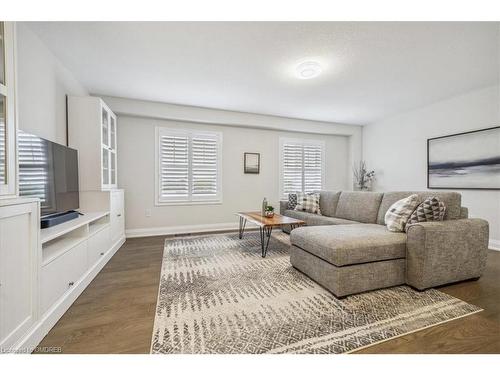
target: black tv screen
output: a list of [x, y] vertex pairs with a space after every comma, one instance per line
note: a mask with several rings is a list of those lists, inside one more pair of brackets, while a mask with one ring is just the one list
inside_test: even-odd
[[41, 215], [44, 216], [79, 209], [78, 160], [78, 154], [77, 150], [49, 141], [34, 135], [19, 131], [18, 135], [19, 191], [21, 196], [38, 197], [41, 202]]

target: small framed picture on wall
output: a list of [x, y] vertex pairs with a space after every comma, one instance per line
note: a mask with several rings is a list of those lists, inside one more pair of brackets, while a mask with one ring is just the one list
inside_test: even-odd
[[247, 174], [259, 174], [260, 172], [260, 153], [244, 153], [244, 173]]

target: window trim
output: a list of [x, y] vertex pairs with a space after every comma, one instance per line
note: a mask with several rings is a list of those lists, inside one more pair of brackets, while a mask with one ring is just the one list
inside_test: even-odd
[[[288, 195], [284, 193], [284, 180], [283, 176], [284, 170], [284, 152], [283, 154], [285, 144], [308, 145], [317, 145], [321, 146], [321, 159], [322, 157], [321, 174], [322, 177], [321, 182], [321, 189], [323, 190], [325, 187], [325, 183], [326, 177], [325, 173], [326, 169], [326, 160], [325, 156], [326, 150], [326, 144], [324, 140], [312, 139], [291, 138], [285, 137], [280, 137], [279, 140], [279, 191], [280, 199], [288, 199]], [[301, 182], [304, 184], [304, 181]]]
[[[156, 126], [155, 131], [155, 206], [179, 206], [202, 205], [213, 205], [222, 204], [223, 200], [222, 187], [223, 182], [222, 177], [222, 161], [223, 139], [223, 133], [216, 131], [209, 131], [190, 129], [181, 129], [162, 126]], [[209, 199], [191, 199], [191, 187], [189, 183], [189, 199], [170, 199], [166, 200], [160, 198], [160, 176], [161, 172], [160, 165], [160, 137], [165, 134], [193, 137], [193, 135], [208, 135], [217, 137], [217, 175], [218, 189], [216, 197]], [[192, 178], [191, 157], [189, 157], [189, 166], [188, 170], [189, 176], [189, 181]]]

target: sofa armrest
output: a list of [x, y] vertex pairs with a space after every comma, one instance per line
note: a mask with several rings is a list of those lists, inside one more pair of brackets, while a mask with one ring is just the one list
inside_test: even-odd
[[407, 229], [407, 284], [421, 290], [436, 286], [473, 278], [477, 278], [481, 276], [485, 268], [487, 255], [489, 236], [489, 226], [487, 221], [480, 219], [461, 219], [436, 222], [426, 222], [409, 225]]
[[288, 208], [288, 200], [280, 200], [280, 214], [283, 215], [284, 215], [285, 210], [289, 209]]

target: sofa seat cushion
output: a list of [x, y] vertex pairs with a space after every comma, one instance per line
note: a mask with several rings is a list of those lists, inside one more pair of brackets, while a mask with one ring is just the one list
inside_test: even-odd
[[350, 225], [337, 225], [327, 226], [305, 227], [296, 228], [291, 232], [290, 239], [292, 244], [334, 265], [341, 266], [371, 262], [392, 259], [405, 258], [406, 254], [406, 233], [400, 233], [390, 232], [385, 226], [374, 224], [352, 224]]
[[352, 224], [358, 224], [359, 222], [336, 218], [329, 217], [300, 211], [292, 210], [286, 210], [284, 213], [285, 216], [291, 217], [305, 221], [308, 226], [329, 225]]

